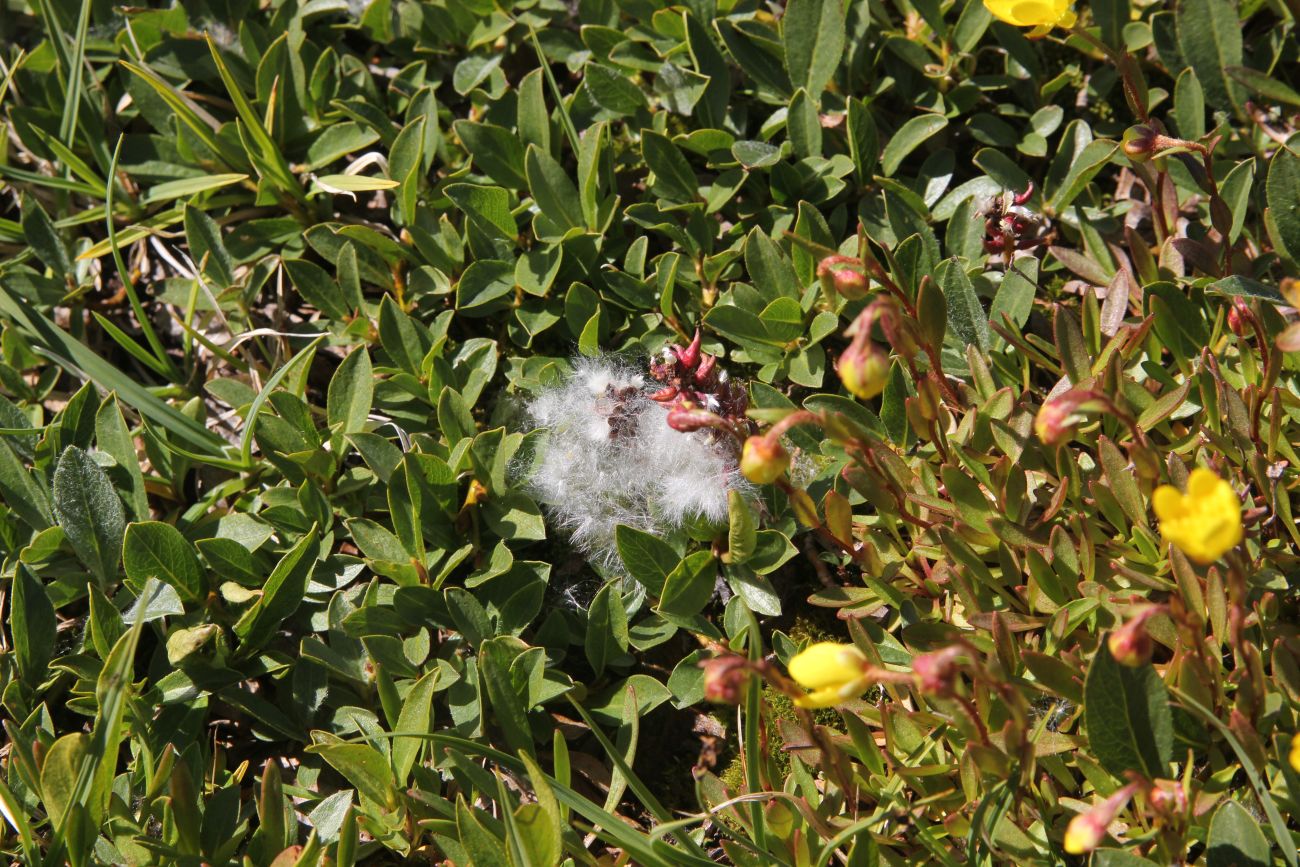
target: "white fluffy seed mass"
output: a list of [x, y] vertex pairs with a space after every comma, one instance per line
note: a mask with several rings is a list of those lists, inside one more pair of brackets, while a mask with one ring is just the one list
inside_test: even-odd
[[667, 532], [695, 519], [726, 520], [729, 489], [748, 489], [727, 444], [718, 442], [709, 432], [682, 433], [667, 426], [667, 408], [649, 398], [654, 389], [638, 371], [608, 356], [574, 360], [572, 374], [557, 385], [540, 390], [526, 406], [531, 422], [548, 433], [529, 477], [530, 488], [552, 519], [591, 560], [608, 569], [621, 567], [615, 543], [615, 529], [620, 523], [654, 533]]

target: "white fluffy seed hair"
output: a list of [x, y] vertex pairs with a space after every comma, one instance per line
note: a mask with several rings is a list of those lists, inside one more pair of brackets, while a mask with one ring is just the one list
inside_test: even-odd
[[[527, 480], [533, 493], [546, 507], [554, 523], [568, 533], [574, 545], [602, 568], [622, 571], [614, 539], [619, 523], [654, 533], [666, 532], [701, 517], [720, 522], [727, 517], [729, 490], [751, 492], [728, 449], [705, 432], [682, 433], [667, 426], [667, 408], [649, 398], [653, 388], [636, 369], [611, 356], [575, 359], [572, 373], [557, 384], [539, 390], [526, 406], [529, 418], [547, 434]], [[611, 438], [610, 415], [617, 408], [608, 393], [611, 386], [617, 391], [631, 390], [620, 402], [629, 422], [623, 434]]]

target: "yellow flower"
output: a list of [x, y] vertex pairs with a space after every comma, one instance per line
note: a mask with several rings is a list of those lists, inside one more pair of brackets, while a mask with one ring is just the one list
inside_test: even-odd
[[811, 645], [790, 660], [788, 668], [791, 679], [813, 692], [795, 701], [799, 706], [807, 708], [827, 708], [861, 694], [867, 687], [869, 680], [866, 675], [867, 659], [854, 645], [829, 642], [819, 642]]
[[1300, 774], [1300, 732], [1292, 735], [1289, 756], [1289, 764], [1296, 773]]
[[1175, 545], [1194, 561], [1203, 565], [1210, 565], [1242, 541], [1243, 535], [1241, 501], [1228, 482], [1207, 469], [1199, 467], [1191, 471], [1186, 495], [1166, 484], [1157, 489], [1152, 496], [1152, 505], [1165, 540]]
[[1071, 28], [1078, 19], [1068, 0], [984, 0], [984, 4], [991, 14], [1000, 20], [1019, 27], [1032, 27], [1030, 38], [1042, 37], [1054, 27]]

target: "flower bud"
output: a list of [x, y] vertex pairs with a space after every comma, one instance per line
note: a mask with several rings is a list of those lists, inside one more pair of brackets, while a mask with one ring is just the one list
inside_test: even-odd
[[1242, 297], [1234, 297], [1227, 316], [1227, 323], [1232, 332], [1239, 338], [1245, 337], [1250, 329], [1250, 322], [1251, 310]]
[[710, 701], [718, 703], [737, 704], [743, 696], [743, 689], [751, 674], [745, 658], [739, 655], [731, 654], [703, 660], [699, 664], [703, 670], [704, 696]]
[[1155, 811], [1166, 816], [1175, 816], [1185, 812], [1188, 805], [1185, 789], [1180, 781], [1157, 780], [1147, 794], [1148, 802]]
[[912, 671], [922, 694], [942, 698], [950, 696], [954, 693], [957, 673], [957, 658], [964, 651], [960, 645], [953, 645], [946, 648], [916, 656], [913, 660]]
[[1038, 438], [1044, 445], [1053, 446], [1066, 442], [1072, 437], [1076, 427], [1076, 420], [1072, 405], [1059, 400], [1048, 400], [1040, 408], [1035, 418], [1034, 429]]
[[740, 464], [741, 471], [746, 479], [756, 484], [769, 484], [780, 478], [788, 468], [791, 460], [788, 452], [776, 439], [766, 436], [750, 436], [744, 444]]
[[1071, 389], [1045, 401], [1037, 413], [1034, 424], [1035, 432], [1041, 442], [1049, 446], [1058, 445], [1066, 441], [1072, 436], [1077, 425], [1081, 421], [1080, 412], [1086, 409], [1100, 409], [1091, 392], [1081, 389]]
[[865, 400], [878, 396], [884, 389], [888, 381], [890, 369], [890, 360], [888, 355], [862, 333], [841, 355], [837, 363], [837, 370], [841, 380], [847, 390], [857, 398]]
[[1293, 771], [1300, 775], [1300, 734], [1293, 734], [1290, 743], [1288, 759], [1289, 764]]
[[859, 300], [867, 296], [869, 288], [869, 281], [866, 275], [848, 268], [841, 268], [832, 272], [833, 283], [837, 293], [848, 300]]
[[1136, 784], [1129, 784], [1102, 802], [1083, 813], [1076, 815], [1070, 822], [1065, 833], [1063, 845], [1066, 852], [1074, 855], [1086, 854], [1097, 848], [1105, 838], [1108, 827], [1118, 813], [1128, 802], [1136, 789]]
[[1160, 606], [1151, 606], [1146, 608], [1108, 635], [1107, 646], [1111, 655], [1120, 665], [1135, 668], [1150, 662], [1153, 644], [1146, 628], [1146, 621], [1162, 610]]
[[1122, 147], [1126, 155], [1135, 162], [1145, 162], [1153, 156], [1157, 147], [1157, 141], [1160, 137], [1159, 132], [1147, 125], [1136, 125], [1127, 129], [1123, 135], [1122, 142]]
[[849, 300], [859, 300], [867, 296], [870, 282], [866, 275], [859, 270], [861, 261], [853, 257], [833, 255], [822, 259], [817, 268], [817, 274], [826, 288]]

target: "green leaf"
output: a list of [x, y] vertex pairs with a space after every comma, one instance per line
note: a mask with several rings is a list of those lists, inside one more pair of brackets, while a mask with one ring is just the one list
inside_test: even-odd
[[1271, 161], [1266, 182], [1266, 198], [1274, 232], [1274, 241], [1291, 261], [1300, 263], [1300, 155], [1287, 148], [1278, 148]]
[[1083, 191], [1091, 181], [1110, 159], [1118, 148], [1118, 143], [1109, 140], [1099, 139], [1087, 144], [1072, 161], [1063, 181], [1050, 197], [1050, 206], [1058, 212], [1064, 211]]
[[683, 203], [694, 201], [698, 194], [699, 184], [691, 167], [682, 153], [667, 137], [651, 130], [642, 130], [641, 135], [642, 155], [655, 177], [651, 189], [654, 194], [673, 201]]
[[417, 204], [420, 190], [420, 181], [423, 173], [427, 123], [427, 118], [421, 116], [411, 121], [398, 134], [389, 153], [389, 175], [400, 184], [396, 197], [401, 209], [397, 215], [401, 222], [409, 225], [415, 221]]
[[510, 194], [502, 187], [467, 184], [449, 184], [443, 190], [454, 204], [470, 218], [474, 226], [489, 236], [514, 244], [519, 230], [510, 206]]
[[125, 529], [125, 516], [123, 508], [107, 475], [85, 451], [75, 446], [68, 446], [60, 457], [53, 479], [53, 509], [59, 525], [67, 535], [77, 556], [103, 586], [116, 579]]
[[328, 742], [313, 744], [308, 751], [319, 755], [351, 784], [362, 796], [370, 799], [382, 807], [393, 803], [395, 795], [387, 759], [379, 750], [369, 744]]
[[544, 94], [544, 75], [542, 69], [535, 69], [520, 80], [518, 91], [517, 127], [519, 132], [519, 139], [525, 146], [533, 143], [545, 151], [550, 151], [551, 125]]
[[1241, 66], [1243, 57], [1243, 35], [1235, 4], [1229, 0], [1179, 0], [1175, 12], [1178, 44], [1187, 63], [1194, 70], [1203, 88], [1207, 100], [1212, 107], [1228, 112], [1238, 112], [1243, 99], [1242, 89], [1226, 72], [1227, 67]]
[[1206, 867], [1269, 867], [1273, 862], [1270, 846], [1256, 819], [1237, 801], [1227, 800], [1216, 809], [1209, 825], [1205, 858]]
[[785, 64], [790, 81], [795, 88], [803, 88], [816, 101], [832, 78], [844, 55], [845, 34], [844, 3], [840, 0], [789, 0], [781, 22], [781, 34], [785, 52]]
[[381, 344], [384, 350], [397, 365], [407, 372], [418, 376], [421, 372], [423, 360], [431, 347], [427, 331], [419, 322], [405, 313], [389, 295], [385, 295], [380, 305], [379, 330]]
[[585, 228], [586, 224], [575, 184], [556, 160], [535, 145], [529, 145], [525, 162], [528, 187], [534, 200], [544, 216], [561, 229]]
[[1300, 94], [1289, 86], [1264, 72], [1247, 67], [1227, 65], [1225, 70], [1231, 78], [1253, 92], [1263, 96], [1269, 100], [1294, 107], [1300, 107]]
[[936, 279], [946, 301], [948, 331], [963, 345], [976, 347], [982, 352], [987, 353], [990, 347], [990, 333], [987, 317], [969, 277], [958, 259], [943, 260], [936, 273]]
[[42, 802], [53, 826], [62, 827], [75, 800], [77, 780], [89, 751], [90, 737], [82, 732], [61, 736], [48, 748], [42, 764], [40, 777]]
[[[407, 693], [394, 731], [400, 735], [392, 742], [392, 759], [395, 778], [399, 785], [405, 785], [409, 780], [412, 769], [427, 741], [418, 735], [432, 732], [433, 718], [432, 700], [440, 672], [435, 668], [415, 682]], [[417, 735], [403, 738], [401, 734]]]
[[599, 63], [588, 63], [584, 68], [584, 86], [592, 101], [601, 108], [620, 116], [634, 114], [640, 109], [646, 108], [648, 103], [644, 92], [617, 70]]
[[[515, 825], [520, 835], [520, 843], [526, 848], [532, 863], [538, 865], [559, 864], [562, 858], [563, 814], [555, 793], [541, 768], [527, 753], [519, 753], [526, 767], [536, 803], [524, 805], [515, 813]], [[523, 807], [533, 808], [525, 814]]]
[[45, 266], [51, 270], [57, 279], [70, 281], [73, 277], [73, 265], [66, 248], [49, 216], [37, 200], [23, 193], [20, 200], [21, 208], [21, 224], [26, 241]]
[[201, 567], [193, 546], [175, 527], [161, 522], [147, 521], [130, 524], [126, 529], [123, 547], [123, 565], [128, 582], [141, 589], [151, 577], [172, 586], [184, 601], [195, 604], [206, 596]]
[[661, 597], [667, 576], [678, 566], [680, 558], [670, 545], [652, 534], [620, 524], [616, 529], [616, 545], [624, 566], [630, 575], [654, 597]]
[[757, 543], [757, 523], [755, 514], [746, 497], [738, 491], [733, 490], [728, 492], [729, 520], [727, 557], [730, 563], [736, 564], [743, 563], [754, 553]]
[[711, 551], [696, 551], [682, 560], [666, 577], [657, 611], [663, 615], [690, 618], [701, 612], [713, 594], [717, 577], [717, 566]]
[[781, 159], [781, 149], [762, 141], [739, 140], [731, 146], [731, 152], [735, 159], [746, 169], [751, 170], [773, 166]]
[[875, 168], [880, 154], [879, 145], [879, 135], [871, 110], [863, 100], [852, 97], [848, 100], [847, 123], [850, 153], [859, 184], [868, 184], [875, 174]]
[[13, 582], [9, 622], [19, 675], [28, 688], [33, 690], [50, 675], [48, 668], [56, 641], [56, 615], [54, 606], [44, 586], [27, 566], [20, 563], [16, 567]]
[[947, 118], [936, 114], [922, 114], [906, 121], [888, 141], [881, 156], [881, 171], [886, 176], [892, 176], [906, 157], [922, 144], [938, 135], [948, 124]]
[[118, 491], [130, 508], [130, 512], [137, 518], [146, 518], [150, 515], [147, 494], [134, 439], [127, 427], [116, 394], [110, 394], [101, 404], [95, 418], [96, 441], [99, 448], [114, 459], [117, 466], [109, 471], [110, 479], [114, 479]]
[[801, 288], [793, 266], [785, 254], [767, 234], [756, 226], [745, 239], [744, 258], [751, 281], [769, 302], [782, 297], [794, 299], [799, 297]]
[[1235, 243], [1240, 236], [1244, 227], [1249, 208], [1253, 182], [1255, 164], [1254, 160], [1244, 160], [1231, 169], [1220, 185], [1221, 195], [1231, 214], [1231, 222], [1228, 232], [1229, 243]]
[[262, 597], [235, 624], [234, 631], [241, 641], [241, 653], [247, 655], [260, 648], [267, 642], [279, 624], [294, 613], [302, 602], [307, 583], [319, 553], [319, 541], [314, 527], [311, 532], [303, 536], [279, 561], [264, 585]]
[[518, 640], [501, 636], [482, 642], [479, 647], [478, 665], [480, 679], [491, 706], [494, 724], [503, 732], [506, 742], [512, 751], [533, 753], [533, 739], [527, 716], [527, 710], [510, 674], [510, 664], [518, 653]]
[[822, 153], [822, 130], [820, 117], [815, 100], [801, 87], [795, 94], [790, 103], [787, 115], [787, 132], [795, 153], [801, 157], [820, 157]]
[[282, 264], [294, 286], [308, 302], [332, 319], [337, 320], [346, 320], [350, 312], [345, 299], [335, 280], [331, 278], [325, 270], [313, 262], [295, 259], [283, 259]]
[[1084, 725], [1092, 751], [1102, 766], [1115, 777], [1123, 779], [1126, 771], [1136, 771], [1149, 779], [1160, 779], [1168, 776], [1168, 764], [1173, 754], [1173, 717], [1166, 688], [1158, 673], [1149, 663], [1136, 667], [1122, 666], [1114, 660], [1103, 638], [1089, 668], [1084, 685]]
[[202, 210], [186, 204], [184, 208], [184, 223], [186, 238], [194, 264], [222, 290], [234, 285], [234, 264], [222, 239], [221, 230], [217, 223]]
[[458, 795], [455, 810], [455, 823], [459, 840], [469, 858], [470, 867], [493, 867], [512, 863], [502, 842], [494, 835], [475, 817], [474, 812], [466, 803], [463, 796]]
[[49, 493], [35, 473], [27, 468], [15, 453], [11, 443], [0, 439], [0, 494], [12, 512], [34, 530], [39, 531], [49, 528], [55, 521]]
[[518, 137], [505, 128], [492, 124], [458, 120], [453, 125], [453, 130], [473, 158], [476, 169], [486, 175], [494, 182], [508, 189], [524, 189], [527, 185], [524, 168], [524, 150]]
[[1194, 69], [1188, 68], [1179, 75], [1175, 84], [1174, 109], [1173, 113], [1178, 132], [1182, 137], [1193, 140], [1199, 139], [1205, 135], [1205, 103], [1204, 92]]
[[327, 417], [329, 425], [344, 434], [362, 432], [369, 416], [374, 397], [374, 377], [368, 350], [363, 345], [354, 350], [335, 371], [329, 383], [327, 395]]
[[607, 663], [612, 659], [627, 653], [629, 645], [628, 620], [624, 602], [614, 583], [606, 583], [597, 594], [588, 608], [584, 647], [587, 660], [598, 678], [604, 673]]

